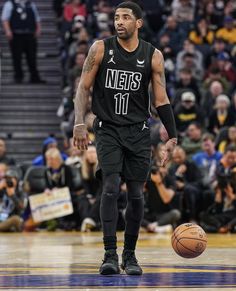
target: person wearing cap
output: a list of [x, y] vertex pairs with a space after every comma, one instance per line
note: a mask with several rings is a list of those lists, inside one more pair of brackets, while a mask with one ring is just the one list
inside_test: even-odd
[[[39, 166], [46, 165], [45, 155], [46, 151], [50, 148], [57, 148], [58, 146], [57, 140], [53, 137], [48, 136], [43, 142], [42, 154], [38, 156], [33, 160], [32, 164], [35, 166]], [[64, 161], [66, 160], [68, 156], [64, 153], [61, 153], [62, 158]]]
[[199, 107], [196, 103], [196, 98], [193, 92], [189, 91], [187, 91], [182, 93], [181, 98], [181, 103], [177, 104], [174, 110], [175, 117], [177, 129], [180, 135], [183, 136], [185, 135], [185, 132], [190, 123], [194, 122], [194, 121], [199, 123], [202, 124], [204, 120], [204, 116], [202, 114]]
[[222, 52], [217, 55], [217, 67], [219, 68], [221, 75], [222, 76], [226, 78], [229, 82], [235, 83], [236, 81], [236, 72], [232, 65], [232, 63], [230, 59], [230, 55], [226, 52]]
[[224, 94], [220, 94], [216, 99], [214, 109], [211, 114], [209, 118], [209, 124], [208, 128], [209, 132], [210, 132], [214, 134], [218, 134], [219, 130], [224, 127], [227, 126], [231, 126], [235, 124], [236, 118], [232, 111], [231, 112], [230, 104], [230, 100], [228, 96]]
[[216, 36], [216, 37], [224, 39], [227, 43], [231, 44], [235, 44], [236, 42], [236, 27], [234, 27], [234, 18], [231, 16], [226, 16], [224, 19], [224, 26], [218, 30], [217, 29]]
[[17, 171], [12, 169], [7, 170], [4, 178], [0, 182], [0, 198], [1, 196], [0, 203], [0, 232], [15, 231], [22, 231], [23, 221], [21, 217], [26, 205], [26, 199], [23, 192], [20, 188], [19, 183], [19, 177]]

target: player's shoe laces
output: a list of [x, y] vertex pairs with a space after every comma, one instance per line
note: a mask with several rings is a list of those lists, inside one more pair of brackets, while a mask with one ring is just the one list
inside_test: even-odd
[[105, 253], [103, 262], [99, 270], [100, 274], [102, 275], [106, 275], [119, 274], [120, 272], [118, 260], [118, 256], [116, 252], [116, 250], [107, 250]]
[[122, 256], [122, 261], [121, 268], [125, 271], [127, 275], [142, 275], [142, 270], [138, 263], [138, 262], [135, 256], [135, 252], [132, 250], [124, 250]]

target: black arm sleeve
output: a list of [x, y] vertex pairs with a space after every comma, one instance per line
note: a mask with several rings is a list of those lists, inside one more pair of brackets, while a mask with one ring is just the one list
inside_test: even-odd
[[172, 138], [177, 138], [177, 133], [175, 121], [173, 112], [172, 108], [170, 104], [166, 104], [156, 108], [158, 114], [168, 134], [170, 140]]

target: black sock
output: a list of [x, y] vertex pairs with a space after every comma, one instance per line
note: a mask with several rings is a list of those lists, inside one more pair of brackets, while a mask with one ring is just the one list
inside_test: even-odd
[[107, 250], [112, 250], [110, 249], [116, 250], [117, 248], [117, 237], [115, 236], [104, 236], [103, 239], [104, 245], [104, 249]]
[[138, 235], [133, 235], [125, 234], [124, 237], [124, 250], [135, 250], [138, 237]]

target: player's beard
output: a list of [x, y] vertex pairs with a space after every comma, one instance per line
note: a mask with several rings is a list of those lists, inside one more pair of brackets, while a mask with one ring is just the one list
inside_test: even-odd
[[120, 33], [116, 30], [117, 34], [118, 37], [123, 40], [127, 40], [131, 38], [132, 38], [132, 37], [134, 33], [132, 30], [132, 32], [128, 32], [125, 28], [124, 32]]

